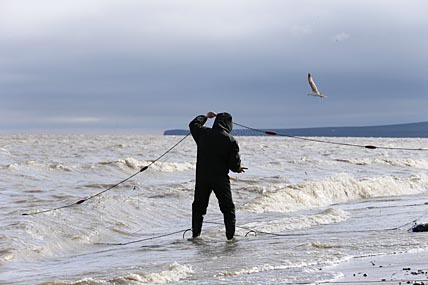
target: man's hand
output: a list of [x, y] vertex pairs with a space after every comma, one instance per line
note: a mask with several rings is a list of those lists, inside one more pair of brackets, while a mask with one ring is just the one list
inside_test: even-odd
[[239, 173], [244, 173], [245, 171], [246, 170], [249, 168], [245, 167], [240, 167], [238, 174]]
[[206, 117], [210, 119], [211, 118], [217, 117], [215, 116], [218, 115], [214, 112], [208, 112], [206, 115]]

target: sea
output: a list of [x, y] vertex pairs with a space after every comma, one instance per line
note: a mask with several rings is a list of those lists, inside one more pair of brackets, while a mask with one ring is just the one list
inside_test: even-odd
[[[428, 234], [409, 231], [415, 223], [428, 223], [428, 138], [317, 137], [317, 140], [333, 142], [337, 144], [300, 140], [288, 137], [248, 136], [237, 137], [243, 165], [249, 169], [242, 174], [230, 173], [233, 196], [237, 211], [236, 239], [227, 242], [222, 217], [216, 197], [212, 194], [200, 239], [191, 240], [191, 208], [195, 181], [196, 145], [191, 137], [129, 134], [1, 134], [0, 140], [0, 284], [21, 285], [176, 284], [309, 284], [332, 283], [344, 276], [336, 267], [356, 258], [423, 252], [428, 249]], [[370, 145], [392, 149], [369, 149], [355, 145]]]

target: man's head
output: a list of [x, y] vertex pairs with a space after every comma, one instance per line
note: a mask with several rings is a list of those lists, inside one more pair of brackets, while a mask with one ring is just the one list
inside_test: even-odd
[[213, 129], [221, 129], [229, 133], [231, 132], [233, 127], [232, 118], [231, 114], [227, 113], [228, 112], [218, 113], [217, 115], [213, 125]]

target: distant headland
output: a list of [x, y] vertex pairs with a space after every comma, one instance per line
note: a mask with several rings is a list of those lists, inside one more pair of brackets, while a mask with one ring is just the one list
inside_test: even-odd
[[[389, 125], [370, 126], [354, 127], [328, 127], [306, 128], [276, 129], [260, 129], [264, 131], [273, 131], [279, 134], [294, 136], [323, 137], [380, 137], [403, 138], [428, 138], [428, 122], [420, 122], [416, 123], [397, 124]], [[234, 129], [231, 135], [238, 136], [266, 136], [266, 134], [253, 130], [243, 129]], [[181, 129], [176, 129], [174, 130], [168, 130], [164, 131], [164, 135], [185, 135], [190, 131]]]

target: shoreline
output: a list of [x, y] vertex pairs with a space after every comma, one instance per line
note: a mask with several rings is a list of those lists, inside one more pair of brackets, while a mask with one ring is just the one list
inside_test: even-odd
[[346, 262], [337, 265], [329, 266], [322, 270], [344, 274], [343, 276], [331, 281], [319, 282], [314, 284], [399, 284], [428, 285], [428, 264], [427, 257], [428, 251], [421, 251], [364, 257], [355, 257]]

